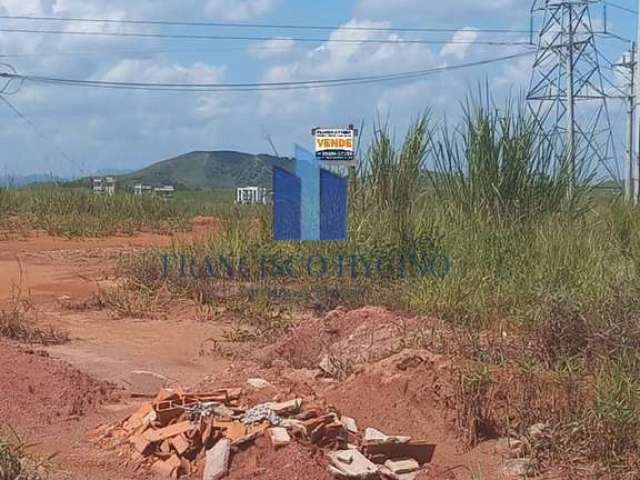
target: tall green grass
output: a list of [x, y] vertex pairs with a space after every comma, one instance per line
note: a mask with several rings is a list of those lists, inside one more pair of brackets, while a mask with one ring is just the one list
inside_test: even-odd
[[512, 222], [530, 219], [537, 216], [560, 211], [575, 211], [586, 208], [585, 202], [589, 198], [594, 174], [587, 162], [579, 162], [582, 166], [572, 175], [557, 158], [563, 154], [556, 150], [543, 138], [539, 129], [527, 112], [523, 104], [509, 100], [500, 108], [494, 104], [490, 96], [480, 94], [477, 100], [469, 99], [463, 105], [463, 123], [452, 130], [446, 126], [433, 134], [431, 141], [433, 166], [429, 176], [438, 201], [451, 203], [471, 215]]

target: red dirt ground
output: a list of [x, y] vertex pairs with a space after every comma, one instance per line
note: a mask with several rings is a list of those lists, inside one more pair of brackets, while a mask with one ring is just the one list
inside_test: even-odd
[[0, 385], [4, 385], [0, 407], [0, 423], [10, 424], [18, 422], [22, 430], [31, 433], [36, 432], [42, 425], [77, 418], [90, 411], [95, 411], [98, 406], [108, 400], [116, 400], [120, 397], [113, 385], [103, 381], [98, 381], [63, 362], [50, 358], [46, 351], [20, 348], [6, 343], [0, 343], [0, 357], [4, 366], [0, 371]]

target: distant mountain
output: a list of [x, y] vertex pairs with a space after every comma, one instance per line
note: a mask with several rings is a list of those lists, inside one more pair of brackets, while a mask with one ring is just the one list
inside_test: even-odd
[[49, 184], [60, 183], [65, 183], [81, 181], [88, 178], [96, 176], [115, 176], [124, 175], [133, 171], [130, 169], [104, 168], [96, 171], [79, 179], [75, 177], [62, 177], [49, 174], [14, 175], [9, 175], [9, 174], [0, 176], [0, 186], [9, 187], [23, 187], [35, 184], [45, 183]]
[[71, 179], [58, 177], [47, 174], [33, 174], [31, 175], [12, 175], [0, 176], [0, 186], [7, 187], [21, 187], [37, 183], [46, 183], [65, 182]]
[[118, 177], [119, 183], [127, 188], [137, 183], [153, 185], [164, 184], [174, 185], [177, 189], [225, 189], [243, 186], [258, 186], [271, 187], [273, 167], [277, 166], [289, 170], [293, 169], [293, 160], [264, 154], [256, 155], [232, 151], [195, 151], [177, 157], [162, 161], [132, 173]]
[[94, 172], [89, 177], [104, 176], [116, 176], [127, 175], [135, 170], [130, 169], [108, 168], [103, 168], [105, 169], [100, 169]]

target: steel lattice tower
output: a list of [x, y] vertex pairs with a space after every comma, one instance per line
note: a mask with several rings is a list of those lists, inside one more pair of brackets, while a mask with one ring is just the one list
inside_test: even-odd
[[532, 18], [542, 17], [543, 21], [539, 33], [538, 47], [527, 98], [529, 107], [546, 140], [556, 149], [560, 165], [566, 167], [575, 182], [589, 168], [595, 168], [598, 164], [603, 166], [610, 178], [619, 179], [605, 89], [590, 11], [593, 0], [535, 0], [532, 9]]

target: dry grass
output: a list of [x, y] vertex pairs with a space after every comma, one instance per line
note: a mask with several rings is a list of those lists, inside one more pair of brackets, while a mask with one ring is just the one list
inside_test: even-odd
[[28, 297], [24, 297], [17, 291], [7, 305], [0, 307], [0, 337], [6, 338], [20, 342], [26, 343], [46, 345], [55, 345], [65, 343], [69, 341], [68, 333], [52, 325], [40, 326], [37, 317], [37, 311]]
[[0, 429], [0, 480], [42, 480], [47, 477], [44, 462], [36, 462], [28, 454], [28, 450], [30, 446], [23, 442], [14, 431], [9, 428], [4, 431]]

